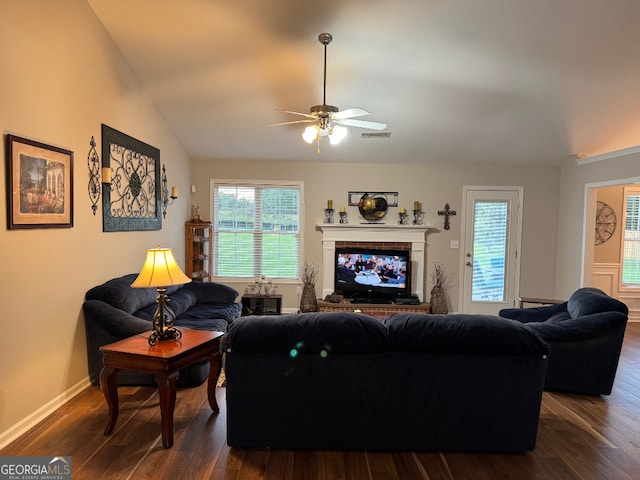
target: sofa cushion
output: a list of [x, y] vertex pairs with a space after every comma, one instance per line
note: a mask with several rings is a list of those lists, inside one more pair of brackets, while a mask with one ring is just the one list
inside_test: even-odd
[[610, 311], [617, 311], [627, 315], [629, 310], [625, 304], [607, 295], [602, 291], [596, 288], [590, 287], [585, 287], [578, 290], [572, 294], [568, 301], [567, 309], [571, 316], [571, 318], [575, 318], [591, 314]]
[[311, 312], [284, 316], [247, 316], [238, 318], [229, 327], [229, 331], [223, 343], [223, 349], [244, 352], [281, 352], [295, 356], [299, 353], [355, 353], [386, 352], [387, 344], [385, 327], [379, 320], [366, 315], [347, 312]]
[[517, 308], [507, 308], [499, 310], [499, 316], [519, 321], [524, 323], [531, 322], [542, 322], [547, 321], [548, 318], [559, 313], [566, 313], [567, 309], [567, 302], [563, 302], [558, 304], [539, 306], [540, 307]]
[[177, 315], [177, 320], [194, 320], [221, 319], [228, 323], [230, 323], [240, 316], [242, 308], [241, 304], [237, 303], [221, 304], [220, 305], [203, 303], [199, 303], [194, 305], [185, 312], [180, 315]]
[[562, 322], [571, 318], [571, 315], [566, 311], [562, 312], [560, 312], [553, 315], [549, 317], [546, 321], [546, 322], [553, 323], [557, 323]]
[[[169, 301], [168, 305], [177, 317], [186, 312], [196, 304], [196, 297], [192, 292], [182, 288], [168, 295]], [[132, 315], [151, 321], [157, 308], [157, 303], [154, 299], [154, 302], [139, 310]], [[157, 291], [156, 293], [156, 299], [157, 297]]]
[[206, 303], [223, 305], [235, 302], [239, 292], [233, 288], [223, 284], [212, 282], [189, 282], [191, 283], [185, 284], [183, 288], [191, 292], [195, 295], [197, 303]]
[[134, 273], [115, 278], [91, 289], [86, 294], [86, 300], [100, 300], [124, 311], [131, 314], [145, 307], [150, 304], [155, 304], [157, 296], [157, 290], [154, 288], [132, 288], [131, 284], [138, 275]]
[[495, 316], [463, 314], [431, 315], [412, 313], [395, 313], [385, 320], [392, 351], [457, 354], [482, 354], [528, 356], [544, 355], [548, 353], [549, 347], [541, 338], [527, 330], [521, 322]]
[[227, 331], [228, 323], [227, 321], [221, 318], [206, 318], [204, 319], [188, 318], [175, 319], [175, 326], [180, 328], [181, 327], [197, 330], [205, 330], [216, 331], [225, 333]]

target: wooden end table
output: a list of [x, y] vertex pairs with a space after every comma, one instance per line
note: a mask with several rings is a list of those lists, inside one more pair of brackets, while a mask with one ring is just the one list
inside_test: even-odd
[[555, 299], [544, 298], [524, 297], [518, 297], [519, 304], [519, 308], [523, 308], [525, 303], [539, 304], [544, 305], [553, 305], [563, 303], [563, 300]]
[[176, 385], [179, 374], [179, 370], [204, 359], [209, 359], [210, 367], [207, 392], [209, 404], [214, 413], [218, 413], [219, 409], [215, 396], [215, 386], [221, 370], [219, 347], [221, 332], [181, 328], [182, 337], [177, 340], [159, 341], [151, 347], [148, 342], [149, 333], [137, 335], [100, 347], [103, 355], [103, 368], [100, 374], [100, 382], [109, 410], [109, 418], [104, 434], [108, 435], [113, 432], [119, 412], [119, 402], [117, 388], [117, 375], [120, 370], [129, 370], [153, 374], [159, 390], [161, 418], [162, 443], [164, 448], [170, 448], [173, 444], [173, 416], [176, 398]]

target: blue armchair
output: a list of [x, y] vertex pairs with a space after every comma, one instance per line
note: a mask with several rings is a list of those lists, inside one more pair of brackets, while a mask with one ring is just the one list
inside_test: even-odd
[[628, 309], [626, 305], [595, 288], [581, 288], [572, 294], [568, 301], [555, 305], [531, 308], [514, 308], [504, 309], [499, 312], [500, 316], [522, 322], [530, 330], [536, 333], [550, 345], [551, 351], [545, 381], [545, 389], [593, 395], [610, 394], [613, 386], [628, 317]]

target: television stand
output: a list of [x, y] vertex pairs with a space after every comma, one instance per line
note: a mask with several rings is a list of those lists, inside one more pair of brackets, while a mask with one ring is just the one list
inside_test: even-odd
[[360, 311], [365, 314], [373, 316], [377, 318], [382, 319], [394, 313], [419, 313], [428, 314], [430, 310], [430, 303], [421, 303], [418, 305], [399, 305], [391, 303], [387, 304], [364, 303], [358, 304], [352, 303], [347, 300], [338, 303], [334, 303], [323, 300], [318, 300], [318, 311], [323, 312], [335, 312], [342, 311], [349, 312]]
[[393, 303], [391, 299], [383, 297], [377, 297], [370, 295], [366, 295], [362, 296], [354, 296], [349, 299], [350, 304], [389, 304]]

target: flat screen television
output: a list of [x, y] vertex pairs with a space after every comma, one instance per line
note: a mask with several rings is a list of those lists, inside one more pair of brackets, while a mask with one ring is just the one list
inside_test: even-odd
[[371, 248], [335, 247], [335, 279], [334, 290], [355, 303], [388, 303], [399, 297], [409, 297], [411, 293], [410, 283], [411, 273], [410, 251], [385, 248]]

